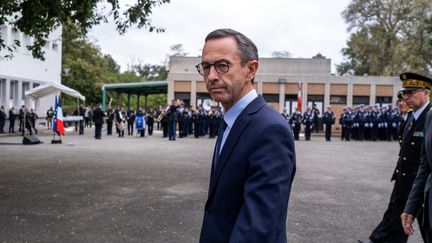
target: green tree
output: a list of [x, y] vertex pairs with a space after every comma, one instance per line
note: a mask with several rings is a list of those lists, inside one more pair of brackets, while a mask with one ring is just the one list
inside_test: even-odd
[[[62, 43], [63, 56], [62, 57], [62, 64], [63, 68], [62, 73], [62, 83], [82, 93], [86, 98], [86, 104], [95, 104], [101, 101], [101, 88], [104, 83], [114, 83], [118, 81], [118, 73], [119, 67], [112, 58], [111, 56], [102, 54], [99, 48], [90, 43], [82, 34], [80, 28], [73, 24], [67, 24], [63, 26]], [[66, 104], [70, 99], [66, 98]]]
[[[32, 52], [35, 58], [44, 60], [44, 52], [42, 48], [45, 44], [50, 32], [57, 27], [72, 23], [79, 26], [81, 33], [85, 35], [91, 27], [107, 21], [111, 18], [114, 20], [117, 30], [120, 34], [124, 34], [129, 27], [134, 26], [146, 29], [151, 32], [163, 32], [164, 29], [155, 27], [151, 23], [150, 16], [154, 7], [170, 2], [170, 0], [138, 0], [129, 6], [123, 8], [118, 0], [88, 0], [84, 1], [78, 0], [61, 1], [57, 0], [35, 0], [15, 1], [8, 0], [4, 1], [0, 1], [0, 26], [6, 24], [12, 26], [14, 30], [18, 30], [31, 37], [34, 37], [34, 43], [25, 47]], [[14, 41], [12, 44], [8, 45], [0, 35], [0, 50], [8, 50], [7, 57], [12, 57], [14, 50], [22, 44], [18, 41]]]
[[342, 49], [342, 53], [346, 60], [337, 66], [338, 73], [342, 75], [346, 74], [357, 75], [396, 75], [406, 70], [427, 74], [431, 72], [432, 49], [430, 43], [432, 37], [428, 24], [432, 14], [432, 8], [430, 0], [418, 0], [414, 1], [398, 0], [353, 0], [347, 8], [342, 14], [348, 26], [348, 31], [352, 32], [350, 37], [347, 43], [347, 47]]

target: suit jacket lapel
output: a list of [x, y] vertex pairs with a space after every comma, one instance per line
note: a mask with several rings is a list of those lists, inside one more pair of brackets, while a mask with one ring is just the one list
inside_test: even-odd
[[[261, 96], [259, 96], [253, 100], [240, 114], [237, 118], [233, 125], [233, 126], [230, 130], [229, 134], [222, 149], [217, 162], [216, 167], [211, 175], [210, 182], [209, 194], [209, 198], [212, 193], [226, 164], [233, 150], [245, 128], [246, 128], [251, 119], [250, 115], [258, 110], [264, 105], [266, 104], [264, 100]], [[215, 157], [213, 155], [213, 160]]]

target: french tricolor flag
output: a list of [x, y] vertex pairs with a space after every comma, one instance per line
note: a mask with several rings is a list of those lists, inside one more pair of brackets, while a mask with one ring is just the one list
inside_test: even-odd
[[56, 95], [55, 98], [55, 104], [54, 119], [52, 131], [56, 132], [59, 134], [64, 135], [64, 129], [63, 114], [61, 106], [61, 103], [60, 96], [58, 100]]

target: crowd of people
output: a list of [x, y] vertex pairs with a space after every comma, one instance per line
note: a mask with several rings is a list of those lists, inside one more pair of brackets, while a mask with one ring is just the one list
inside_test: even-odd
[[[31, 136], [33, 133], [37, 134], [38, 132], [36, 124], [36, 121], [39, 117], [35, 111], [31, 107], [30, 109], [23, 104], [17, 112], [13, 106], [9, 109], [7, 113], [3, 104], [0, 108], [0, 133], [5, 133], [4, 128], [7, 120], [9, 120], [9, 124], [8, 133], [15, 133], [16, 131], [24, 135], [26, 129]], [[18, 130], [15, 129], [18, 124]], [[18, 118], [18, 123], [15, 122]]]

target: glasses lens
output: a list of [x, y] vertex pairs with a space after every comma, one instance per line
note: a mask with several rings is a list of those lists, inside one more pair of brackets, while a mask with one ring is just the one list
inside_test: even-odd
[[229, 70], [229, 63], [225, 62], [218, 62], [214, 64], [215, 67], [217, 72], [220, 74], [223, 74], [228, 72]]

